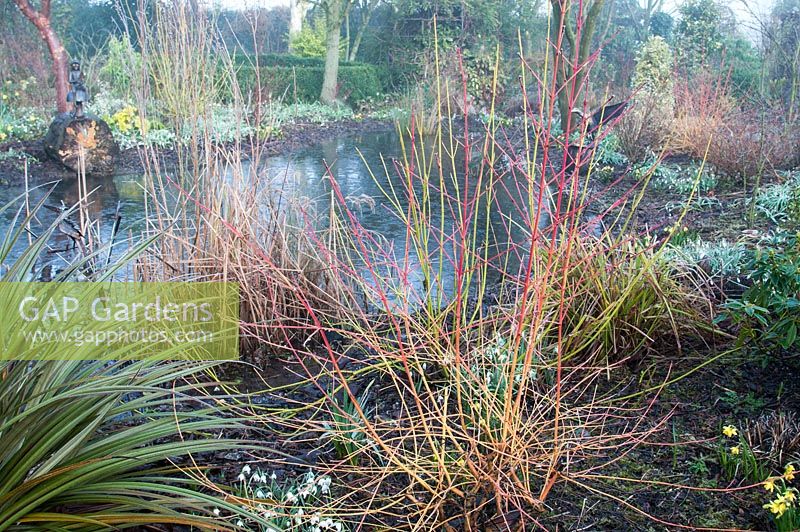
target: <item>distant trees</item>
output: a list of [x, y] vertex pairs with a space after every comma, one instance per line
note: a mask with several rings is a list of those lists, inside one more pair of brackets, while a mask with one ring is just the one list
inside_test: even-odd
[[255, 7], [243, 11], [225, 10], [220, 12], [217, 25], [222, 38], [230, 50], [239, 49], [246, 53], [286, 53], [289, 49], [287, 38], [289, 33], [290, 13], [288, 7], [277, 7], [269, 8]]
[[631, 23], [632, 28], [636, 33], [638, 40], [642, 41], [646, 40], [651, 31], [651, 22], [654, 16], [661, 11], [665, 0], [617, 0], [612, 3], [612, 8], [625, 11]]
[[708, 57], [720, 50], [723, 45], [722, 41], [721, 24], [722, 14], [719, 4], [714, 0], [687, 0], [679, 7], [680, 19], [676, 32], [676, 44], [677, 58], [679, 65], [686, 69], [691, 70], [705, 63]]
[[60, 38], [52, 25], [51, 17], [52, 13], [50, 0], [40, 0], [38, 9], [28, 0], [13, 0], [18, 9], [36, 28], [47, 47], [53, 63], [53, 72], [55, 80], [56, 106], [59, 113], [67, 112], [68, 108], [67, 100], [68, 86], [67, 80], [68, 56]]
[[635, 54], [651, 35], [661, 36], [668, 43], [672, 43], [672, 28], [674, 21], [670, 15], [662, 11], [665, 2], [659, 0], [607, 0], [602, 16], [603, 28], [595, 37], [595, 48], [602, 46], [601, 62], [604, 68], [597, 70], [596, 80], [610, 86], [628, 87], [636, 61]]
[[674, 21], [673, 17], [667, 13], [660, 11], [661, 12], [654, 13], [650, 19], [649, 25], [650, 35], [662, 37], [667, 42], [671, 42], [673, 37]]
[[290, 12], [288, 32], [289, 42], [291, 43], [293, 37], [301, 32], [303, 28], [303, 23], [306, 15], [311, 6], [307, 0], [290, 0], [290, 4], [289, 8]]
[[792, 115], [796, 118], [800, 104], [800, 49], [800, 0], [778, 0], [773, 7], [769, 20], [765, 21], [762, 30], [772, 92], [782, 100]]

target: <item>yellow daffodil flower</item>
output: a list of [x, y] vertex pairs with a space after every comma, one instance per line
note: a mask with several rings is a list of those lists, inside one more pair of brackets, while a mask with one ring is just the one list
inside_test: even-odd
[[769, 503], [764, 505], [764, 508], [767, 509], [777, 517], [775, 518], [780, 518], [784, 514], [788, 508], [786, 502], [779, 498]]
[[784, 475], [783, 473], [783, 478], [787, 481], [791, 481], [794, 479], [795, 475], [795, 467], [791, 464], [790, 464], [785, 467]]
[[735, 446], [730, 449], [730, 453], [735, 456], [740, 454], [740, 448], [739, 446]]
[[775, 480], [771, 478], [770, 478], [765, 481], [763, 485], [766, 491], [771, 492], [775, 491]]
[[725, 425], [722, 430], [723, 434], [727, 437], [734, 437], [738, 435], [738, 429], [732, 425]]
[[784, 501], [785, 501], [791, 505], [792, 504], [797, 501], [797, 493], [795, 489], [789, 489], [784, 493], [783, 497]]

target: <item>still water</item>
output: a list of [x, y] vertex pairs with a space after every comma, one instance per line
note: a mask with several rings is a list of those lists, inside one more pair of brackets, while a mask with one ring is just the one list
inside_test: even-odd
[[[406, 252], [407, 226], [398, 211], [404, 215], [408, 207], [407, 180], [404, 175], [401, 139], [395, 131], [381, 131], [339, 137], [291, 153], [267, 158], [258, 172], [260, 185], [282, 191], [283, 196], [301, 197], [318, 212], [325, 213], [332, 203], [338, 202], [325, 167], [329, 165], [343, 196], [362, 227], [378, 236], [399, 261], [408, 265], [403, 272], [385, 270], [383, 275], [408, 275], [407, 282], [417, 286], [422, 280], [418, 270], [419, 257], [413, 248]], [[458, 236], [455, 226], [461, 217], [457, 212], [459, 203], [471, 210], [477, 241], [489, 243], [485, 250], [489, 257], [495, 256], [497, 265], [490, 274], [496, 276], [518, 264], [523, 255], [515, 250], [509, 253], [509, 242], [523, 243], [530, 238], [530, 218], [527, 179], [507, 169], [494, 174], [492, 209], [486, 209], [486, 192], [490, 187], [485, 176], [481, 189], [484, 194], [479, 201], [440, 200], [437, 177], [429, 188], [431, 196], [431, 211], [437, 218], [437, 227], [443, 219], [444, 234], [434, 229], [432, 238], [445, 240], [446, 252], [432, 261], [441, 261], [442, 271], [441, 288], [448, 289], [452, 286]], [[117, 213], [121, 216], [121, 235], [137, 235], [144, 229], [145, 207], [142, 176], [120, 175], [110, 179], [88, 179], [88, 190], [94, 190], [88, 210], [92, 219], [98, 220], [103, 240], [109, 240]], [[453, 198], [476, 198], [475, 189], [479, 175], [489, 176], [489, 172], [479, 172], [480, 159], [470, 162], [469, 183], [457, 182], [445, 175], [445, 193]], [[78, 185], [76, 179], [66, 179], [57, 183], [46, 203], [52, 207], [75, 205], [78, 200]], [[46, 261], [57, 262], [68, 258], [71, 239], [57, 231], [52, 240]], [[25, 194], [24, 185], [0, 188], [0, 204]], [[34, 233], [54, 218], [55, 214], [46, 209], [31, 228]], [[16, 211], [8, 210], [0, 214], [0, 224], [4, 230], [13, 224]], [[28, 245], [23, 237], [5, 263], [10, 264]], [[417, 197], [421, 197], [423, 185], [418, 178], [411, 185]], [[395, 204], [384, 193], [393, 188], [399, 201]], [[30, 203], [43, 195], [42, 189], [32, 193]], [[460, 169], [464, 163], [463, 153], [456, 157]], [[539, 226], [546, 224], [547, 215], [542, 213]], [[426, 157], [437, 155], [429, 150]]]

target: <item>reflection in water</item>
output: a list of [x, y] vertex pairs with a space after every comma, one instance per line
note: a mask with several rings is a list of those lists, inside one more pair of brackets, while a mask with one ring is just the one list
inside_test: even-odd
[[[125, 235], [129, 230], [136, 234], [143, 229], [143, 195], [139, 176], [117, 176], [112, 179], [106, 178], [87, 178], [87, 189], [91, 192], [86, 211], [90, 219], [97, 221], [103, 243], [108, 243], [111, 238], [117, 207], [122, 218]], [[60, 181], [32, 187], [29, 196], [29, 205], [33, 206], [52, 189], [45, 203], [51, 209], [40, 209], [30, 227], [32, 236], [39, 234], [47, 229], [58, 216], [58, 211], [62, 206], [70, 208], [79, 201], [78, 182], [77, 178], [67, 178]], [[25, 185], [15, 185], [0, 189], [0, 206], [13, 201], [13, 208], [0, 213], [0, 228], [5, 235], [19, 213], [18, 223], [25, 217]], [[61, 231], [55, 231], [40, 266], [53, 265], [60, 266], [73, 258], [73, 240]], [[28, 247], [28, 238], [24, 236], [15, 245], [4, 264], [9, 265]], [[114, 255], [124, 252], [124, 246], [119, 246]], [[76, 212], [71, 218], [77, 221], [78, 217]]]
[[[392, 249], [397, 260], [408, 262], [399, 270], [388, 267], [382, 273], [386, 278], [401, 279], [419, 292], [422, 281], [418, 252], [411, 245], [406, 252], [407, 225], [401, 218], [408, 206], [400, 140], [394, 130], [335, 138], [318, 146], [307, 148], [289, 155], [270, 157], [259, 170], [260, 186], [270, 193], [273, 201], [266, 201], [263, 209], [274, 208], [275, 191], [282, 191], [281, 198], [304, 197], [304, 207], [325, 214], [336, 200], [334, 188], [328, 178], [326, 164], [330, 165], [341, 193], [363, 227], [381, 237]], [[528, 211], [528, 190], [526, 180], [510, 171], [494, 183], [490, 215], [486, 215], [486, 197], [467, 205], [475, 221], [475, 240], [488, 243], [487, 256], [497, 256], [507, 250], [509, 240], [521, 242], [530, 237], [527, 221], [534, 215]], [[108, 241], [118, 203], [122, 217], [122, 234], [138, 234], [144, 227], [142, 179], [135, 176], [118, 176], [113, 179], [89, 179], [88, 188], [93, 191], [89, 211], [93, 219], [99, 220], [102, 237]], [[413, 182], [413, 195], [420, 199], [426, 191], [430, 196], [430, 211], [442, 225], [443, 231], [436, 230], [429, 236], [436, 240], [447, 239], [445, 257], [430, 257], [434, 264], [441, 260], [442, 276], [439, 288], [448, 292], [452, 289], [454, 265], [458, 259], [453, 241], [459, 239], [457, 228], [459, 217], [455, 201], [441, 201], [442, 196], [472, 197], [480, 172], [471, 170], [466, 182], [455, 183], [444, 174], [444, 190], [439, 190], [438, 170], [434, 170], [434, 183], [424, 192], [421, 180]], [[59, 182], [47, 203], [58, 206], [62, 200], [69, 207], [78, 201], [77, 181], [73, 179]], [[515, 252], [497, 260], [496, 277], [502, 269], [515, 268], [522, 257]], [[4, 202], [24, 193], [24, 187], [9, 187], [0, 191]], [[63, 249], [70, 243], [64, 235], [57, 235], [52, 248]], [[0, 220], [5, 229], [12, 223], [14, 212], [5, 212]], [[398, 210], [384, 194], [393, 190], [398, 202]], [[43, 190], [32, 193], [32, 201], [42, 196]], [[47, 224], [51, 215], [45, 213], [40, 223]], [[26, 243], [20, 242], [14, 252], [20, 253]]]
[[[394, 131], [339, 138], [288, 157], [276, 157], [268, 160], [263, 171], [265, 186], [304, 197], [316, 212], [323, 213], [343, 198], [364, 229], [380, 237], [392, 254], [373, 256], [372, 260], [383, 265], [377, 272], [375, 282], [382, 282], [385, 294], [401, 292], [412, 299], [425, 299], [429, 290], [425, 288], [419, 254], [424, 251], [408, 243], [408, 225], [403, 217], [408, 215], [409, 195], [419, 202], [426, 191], [430, 198], [429, 211], [434, 221], [432, 230], [428, 234], [427, 258], [438, 279], [431, 288], [448, 295], [453, 293], [460, 237], [458, 229], [459, 205], [467, 205], [465, 216], [471, 215], [473, 222], [466, 229], [467, 238], [482, 244], [476, 250], [493, 263], [486, 275], [490, 283], [506, 272], [517, 270], [523, 257], [509, 242], [524, 244], [530, 237], [531, 219], [537, 216], [529, 207], [527, 178], [511, 169], [495, 173], [493, 186], [489, 187], [489, 172], [480, 170], [480, 160], [471, 162], [469, 176], [465, 179], [463, 154], [457, 154], [455, 165], [460, 170], [457, 182], [445, 171], [440, 183], [438, 170], [434, 168], [427, 192], [420, 178], [413, 179], [411, 195], [407, 190], [400, 139]], [[338, 196], [326, 175], [329, 164], [339, 190]], [[548, 214], [544, 211], [539, 217], [539, 227], [547, 226]], [[427, 148], [424, 161], [437, 160]], [[474, 194], [482, 172], [481, 195]], [[454, 198], [468, 198], [465, 203]]]

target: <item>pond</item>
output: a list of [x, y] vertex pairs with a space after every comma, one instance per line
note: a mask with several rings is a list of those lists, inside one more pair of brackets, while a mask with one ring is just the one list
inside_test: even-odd
[[[401, 139], [396, 131], [388, 130], [336, 137], [317, 145], [304, 148], [290, 154], [268, 157], [259, 170], [260, 179], [265, 185], [292, 195], [307, 198], [319, 212], [326, 212], [331, 205], [333, 191], [330, 181], [326, 177], [326, 163], [331, 165], [333, 174], [351, 210], [364, 228], [382, 237], [398, 257], [404, 257], [407, 238], [407, 226], [396, 211], [407, 209], [406, 180], [401, 169], [403, 160]], [[522, 242], [531, 237], [522, 220], [529, 219], [527, 181], [505, 170], [493, 186], [494, 194], [488, 216], [485, 199], [467, 203], [474, 212], [475, 238], [489, 245], [488, 256], [502, 254], [510, 242]], [[143, 180], [142, 176], [120, 175], [110, 179], [88, 179], [87, 188], [94, 191], [88, 210], [93, 220], [97, 219], [104, 242], [109, 240], [117, 213], [121, 216], [121, 235], [137, 234], [142, 230], [145, 214], [143, 194]], [[442, 202], [436, 175], [436, 184], [430, 187], [431, 209], [450, 237], [459, 218], [454, 200]], [[56, 184], [47, 204], [54, 207], [74, 205], [79, 199], [76, 179], [66, 179]], [[480, 161], [472, 160], [469, 183], [457, 183], [445, 175], [445, 193], [457, 197], [474, 197]], [[53, 238], [48, 256], [51, 262], [63, 261], [71, 244], [70, 237], [58, 232]], [[445, 254], [442, 264], [442, 288], [449, 289], [453, 279], [453, 251]], [[5, 203], [25, 193], [24, 185], [0, 188], [0, 202]], [[415, 251], [411, 248], [408, 253], [410, 284], [419, 285], [422, 276], [413, 267], [419, 260]], [[497, 262], [503, 264], [492, 275], [500, 275], [502, 268], [514, 267], [522, 257], [515, 253]], [[5, 229], [13, 222], [15, 212], [9, 210], [0, 214], [0, 222]], [[55, 216], [51, 209], [43, 212], [36, 226], [41, 228]], [[385, 190], [395, 190], [399, 202], [395, 207], [385, 196]], [[23, 239], [15, 247], [12, 255], [18, 256], [28, 243]], [[418, 197], [423, 193], [421, 180], [414, 180], [413, 187]], [[43, 194], [40, 190], [31, 194], [31, 203]], [[458, 167], [463, 166], [463, 153], [456, 156]], [[547, 223], [546, 213], [541, 215], [540, 227]], [[451, 241], [445, 246], [452, 250], [454, 245]], [[484, 179], [482, 190], [489, 187]]]

